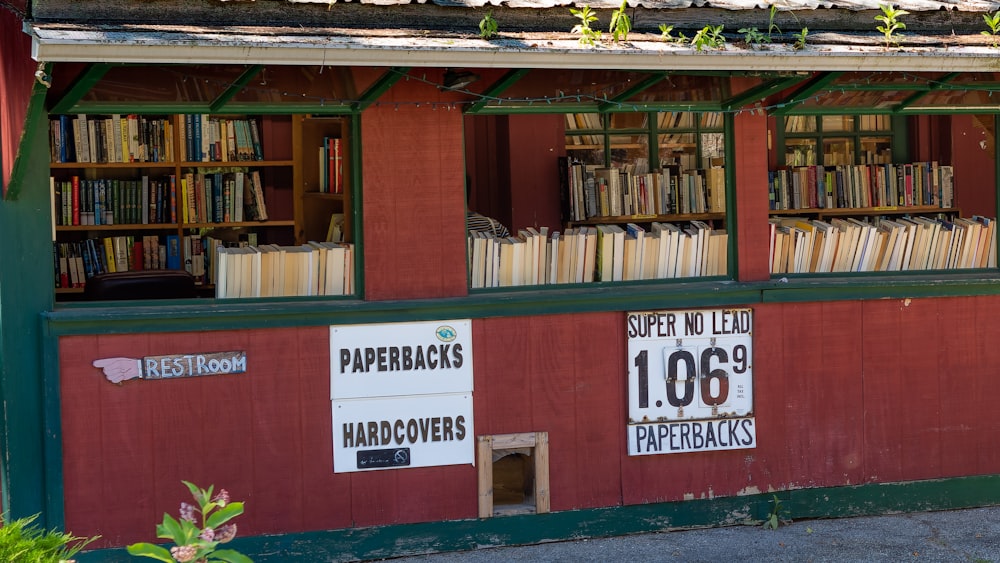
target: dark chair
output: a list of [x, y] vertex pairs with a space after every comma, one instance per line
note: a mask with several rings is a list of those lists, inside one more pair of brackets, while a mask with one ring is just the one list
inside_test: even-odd
[[197, 296], [194, 277], [190, 273], [180, 270], [139, 270], [95, 275], [86, 281], [84, 295], [85, 300], [132, 300], [192, 298]]

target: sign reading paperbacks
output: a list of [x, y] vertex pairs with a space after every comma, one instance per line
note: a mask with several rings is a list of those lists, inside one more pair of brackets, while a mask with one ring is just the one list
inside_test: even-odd
[[472, 393], [473, 389], [471, 320], [449, 320], [442, 321], [333, 326], [330, 333], [334, 471], [338, 473], [367, 470], [474, 463], [474, 444], [472, 424]]
[[753, 415], [752, 344], [752, 309], [715, 309], [707, 310], [633, 312], [627, 314], [628, 353], [628, 393], [629, 403], [628, 440], [629, 456], [752, 448], [756, 446], [755, 420]]

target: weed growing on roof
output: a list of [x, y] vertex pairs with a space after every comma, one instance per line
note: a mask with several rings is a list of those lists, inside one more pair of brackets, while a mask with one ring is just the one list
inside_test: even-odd
[[771, 42], [770, 36], [759, 31], [755, 26], [751, 28], [740, 28], [737, 32], [743, 35], [744, 40], [751, 49], [755, 49], [763, 44]]
[[890, 4], [883, 4], [879, 6], [883, 13], [874, 17], [875, 20], [883, 23], [875, 29], [883, 34], [885, 42], [887, 48], [898, 44], [900, 36], [895, 33], [907, 27], [899, 18], [910, 13], [901, 9], [897, 9]]
[[780, 29], [775, 22], [775, 19], [777, 11], [777, 6], [773, 4], [769, 6], [769, 24], [767, 34], [768, 42], [770, 42], [772, 38], [772, 34], [780, 34], [782, 33]]
[[483, 40], [488, 40], [496, 36], [498, 31], [498, 23], [492, 16], [492, 12], [488, 12], [479, 23], [479, 35]]
[[706, 48], [713, 49], [719, 49], [725, 46], [726, 40], [722, 33], [724, 26], [722, 25], [715, 26], [707, 25], [697, 32], [691, 41], [691, 45], [695, 47], [697, 51], [701, 51]]
[[627, 36], [632, 27], [629, 17], [626, 12], [627, 6], [627, 0], [622, 0], [621, 4], [619, 9], [612, 12], [611, 23], [609, 28], [609, 32], [612, 36], [612, 41], [617, 44], [620, 41], [627, 41]]
[[1000, 10], [992, 15], [984, 14], [983, 17], [990, 31], [983, 31], [980, 33], [991, 38], [993, 48], [998, 48], [998, 35], [1000, 35]]
[[665, 42], [672, 43], [688, 43], [689, 39], [682, 33], [678, 31], [678, 36], [673, 36], [672, 33], [674, 25], [660, 24], [659, 27], [661, 34], [660, 39]]
[[808, 28], [804, 27], [799, 34], [793, 34], [794, 42], [792, 47], [796, 50], [801, 50], [805, 48], [807, 39], [808, 32]]
[[583, 45], [589, 45], [594, 46], [596, 41], [600, 41], [601, 32], [591, 28], [591, 23], [597, 21], [597, 17], [588, 5], [584, 5], [581, 10], [570, 9], [571, 14], [579, 19], [581, 22], [572, 28], [571, 33], [575, 33], [580, 34], [579, 44]]

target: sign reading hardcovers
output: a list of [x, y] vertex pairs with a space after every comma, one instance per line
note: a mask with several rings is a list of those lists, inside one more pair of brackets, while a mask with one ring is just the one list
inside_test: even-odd
[[628, 354], [628, 394], [629, 402], [628, 441], [629, 455], [643, 455], [754, 448], [756, 444], [755, 420], [753, 416], [752, 343], [752, 309], [715, 309], [708, 310], [631, 312], [627, 314]]
[[474, 463], [474, 442], [472, 424], [472, 393], [473, 389], [471, 323], [468, 319], [443, 321], [339, 326], [331, 327], [331, 390], [335, 473], [343, 472]]

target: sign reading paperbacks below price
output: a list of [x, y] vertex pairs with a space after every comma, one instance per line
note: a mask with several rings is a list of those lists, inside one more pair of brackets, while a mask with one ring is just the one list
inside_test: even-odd
[[752, 448], [756, 447], [756, 432], [753, 414], [752, 341], [752, 309], [714, 309], [704, 310], [631, 312], [627, 314], [628, 354], [628, 455], [662, 454]]

